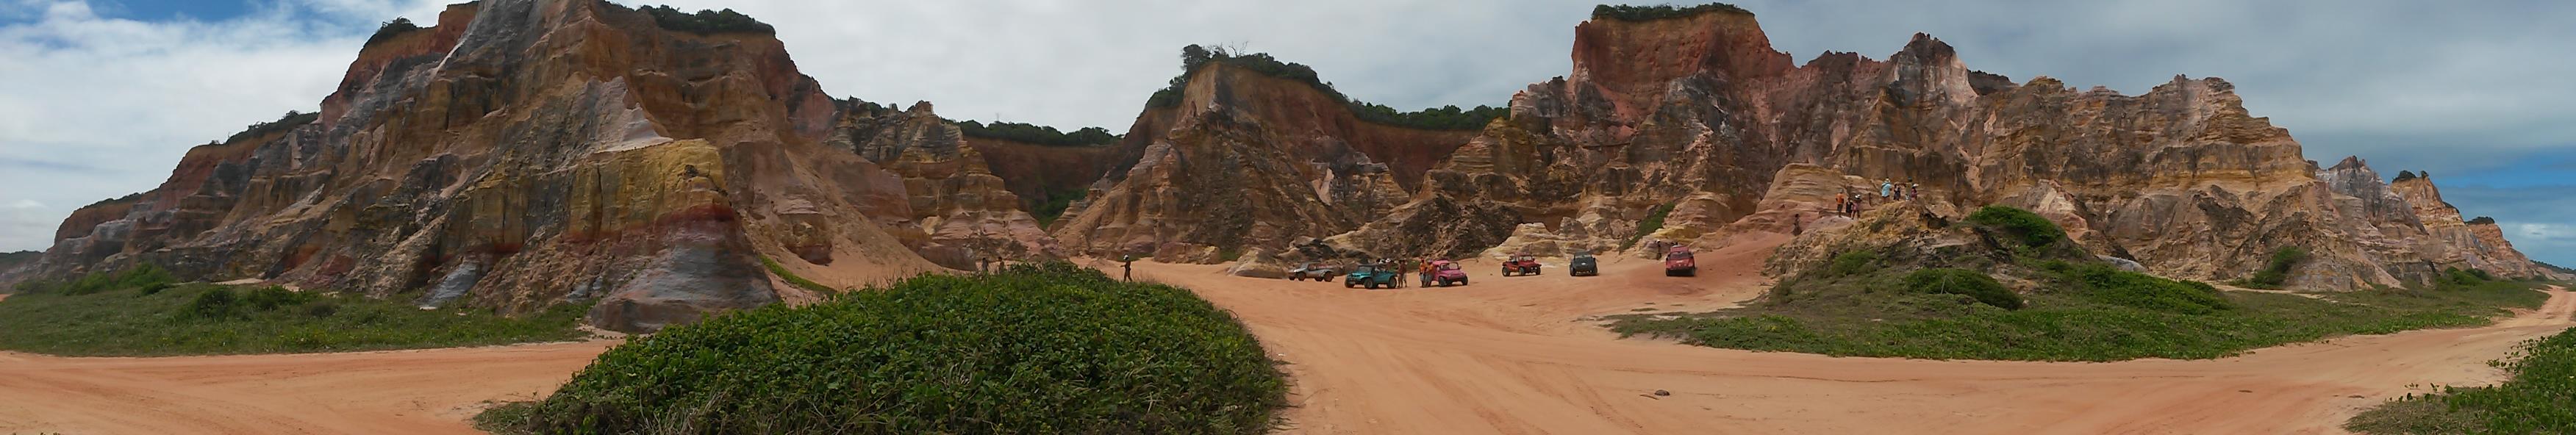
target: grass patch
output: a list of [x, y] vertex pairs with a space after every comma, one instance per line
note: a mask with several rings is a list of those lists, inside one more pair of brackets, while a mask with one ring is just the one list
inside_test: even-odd
[[2406, 396], [2365, 412], [2347, 423], [2346, 429], [2367, 434], [2491, 433], [2512, 434], [2576, 433], [2576, 328], [2522, 344], [2513, 356], [2494, 364], [2515, 374], [2511, 379], [2498, 385], [2474, 387], [2442, 387], [2438, 393]]
[[[515, 318], [477, 311], [424, 311], [400, 302], [293, 292], [279, 287], [238, 288], [208, 284], [176, 284], [157, 282], [130, 282], [77, 294], [60, 285], [35, 286], [43, 291], [14, 295], [0, 303], [0, 349], [67, 356], [147, 356], [327, 352], [473, 346], [579, 339], [587, 334], [576, 328], [587, 307], [568, 303], [538, 314]], [[133, 276], [131, 271], [98, 275]]]
[[764, 266], [773, 274], [790, 284], [809, 291], [826, 295], [840, 293], [841, 291], [799, 276], [786, 269], [783, 265], [769, 257], [761, 256], [760, 259]]
[[1623, 334], [1663, 336], [1710, 347], [1852, 356], [1998, 360], [2111, 361], [2144, 358], [2206, 359], [2229, 356], [2248, 350], [2346, 335], [2395, 333], [2406, 330], [2487, 325], [2507, 307], [2536, 308], [2547, 298], [2534, 283], [2490, 282], [2423, 289], [2387, 289], [2325, 295], [2326, 300], [2271, 293], [2221, 293], [2203, 283], [2169, 280], [2095, 264], [2050, 263], [2034, 270], [2042, 289], [2021, 295], [2025, 305], [2017, 311], [2003, 306], [2000, 298], [1976, 296], [1983, 284], [1977, 272], [1888, 269], [1849, 275], [1813, 273], [1787, 279], [1760, 300], [1745, 308], [1687, 315], [1614, 315], [1612, 329]]
[[540, 433], [1157, 433], [1244, 434], [1269, 432], [1285, 402], [1286, 381], [1259, 344], [1234, 317], [1179, 287], [1118, 282], [1101, 273], [1062, 262], [1016, 265], [986, 276], [918, 276], [882, 290], [851, 292], [808, 307], [773, 306], [728, 314], [638, 339], [608, 351], [551, 397], [525, 408], [498, 407], [491, 426]]
[[2065, 232], [2051, 221], [2026, 210], [2011, 207], [1990, 205], [1982, 208], [1970, 215], [1966, 220], [1972, 223], [1997, 229], [2014, 237], [2027, 247], [2044, 247], [2066, 239]]

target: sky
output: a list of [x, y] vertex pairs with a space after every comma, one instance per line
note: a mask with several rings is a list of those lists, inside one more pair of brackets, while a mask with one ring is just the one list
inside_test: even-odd
[[[2425, 2], [2384, 0], [2171, 0], [1930, 2], [1915, 0], [1749, 0], [1736, 3], [1756, 13], [1775, 46], [1803, 62], [1825, 51], [1848, 51], [1883, 59], [1921, 31], [1953, 44], [1969, 67], [2025, 80], [2043, 74], [2078, 87], [2103, 86], [2134, 95], [2181, 75], [2224, 78], [2236, 84], [2250, 111], [2292, 131], [2311, 159], [2327, 163], [2358, 154], [2387, 176], [2403, 170], [2432, 172], [2449, 200], [2469, 216], [2495, 216], [2517, 246], [2541, 261], [2576, 266], [2576, 108], [2576, 1]], [[1499, 105], [1529, 84], [1568, 74], [1572, 27], [1588, 16], [1592, 2], [1556, 0], [1131, 0], [849, 0], [668, 0], [682, 9], [731, 8], [773, 24], [801, 67], [833, 94], [892, 103], [932, 100], [944, 117], [1125, 130], [1149, 94], [1178, 72], [1177, 47], [1193, 43], [1239, 47], [1310, 65], [1347, 95], [1400, 108]], [[153, 188], [186, 150], [291, 110], [315, 111], [376, 25], [398, 16], [429, 23], [446, 2], [414, 0], [0, 0], [0, 120], [0, 251], [46, 248], [60, 219], [83, 204]]]

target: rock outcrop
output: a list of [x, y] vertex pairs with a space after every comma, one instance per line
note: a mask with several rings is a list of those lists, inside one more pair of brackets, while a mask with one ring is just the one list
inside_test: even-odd
[[1058, 253], [1054, 242], [1025, 209], [1022, 199], [990, 167], [979, 148], [971, 145], [959, 127], [935, 114], [930, 103], [922, 102], [902, 111], [868, 104], [847, 104], [827, 144], [848, 149], [900, 176], [909, 213], [873, 216], [908, 247], [933, 262], [952, 269], [977, 270], [978, 262], [1055, 257]]
[[1408, 200], [1408, 181], [1466, 141], [1473, 132], [1420, 130], [1360, 121], [1341, 100], [1305, 84], [1222, 62], [1210, 62], [1192, 72], [1176, 105], [1146, 108], [1116, 153], [1124, 164], [1109, 171], [1053, 234], [1069, 249], [1092, 255], [1151, 255], [1158, 261], [1201, 263], [1234, 260], [1250, 249], [1284, 250], [1296, 239], [1330, 236], [1352, 230]]
[[769, 255], [792, 269], [843, 268], [920, 271], [933, 269], [875, 221], [951, 211], [916, 211], [908, 179], [846, 149], [825, 146], [844, 110], [797, 69], [778, 40], [762, 31], [692, 33], [664, 29], [653, 15], [604, 2], [573, 0], [486, 0], [448, 8], [433, 27], [379, 38], [362, 52], [318, 116], [288, 120], [190, 151], [166, 183], [131, 200], [104, 203], [77, 211], [39, 267], [54, 276], [154, 262], [192, 280], [254, 278], [416, 300], [425, 305], [478, 307], [525, 313], [558, 303], [595, 302], [590, 321], [613, 330], [648, 331], [714, 310], [747, 308], [779, 300], [759, 257]]
[[1917, 207], [1955, 212], [1992, 203], [2032, 209], [2064, 227], [2087, 249], [2178, 278], [2223, 280], [2251, 274], [2272, 250], [2298, 246], [2315, 254], [2290, 280], [2296, 288], [2343, 289], [2428, 282], [2445, 263], [2515, 275], [2530, 270], [2529, 261], [2498, 251], [2466, 232], [2439, 229], [2459, 225], [2456, 213], [2439, 219], [2405, 211], [2437, 201], [2383, 186], [2360, 164], [2320, 171], [2285, 130], [2247, 112], [2230, 82], [2180, 77], [2135, 97], [2099, 88], [2081, 92], [2046, 76], [2016, 85], [2001, 76], [1970, 70], [1950, 46], [1920, 33], [1884, 62], [1849, 53], [1827, 53], [1800, 66], [1773, 49], [1752, 15], [1719, 8], [1697, 14], [1638, 21], [1600, 16], [1577, 27], [1572, 74], [1534, 85], [1513, 97], [1510, 113], [1428, 172], [1414, 200], [1356, 231], [1331, 238], [1339, 247], [1375, 256], [1476, 255], [1490, 247], [1550, 255], [1576, 250], [1628, 249], [1647, 256], [1637, 239], [1724, 246], [1746, 234], [1804, 232], [1850, 220], [1833, 212], [1836, 197], [1856, 192], [1870, 209], [1895, 202], [1877, 198], [1879, 185], [1920, 186]]
[[2388, 188], [2394, 195], [2404, 198], [2427, 235], [2434, 239], [2424, 245], [2448, 248], [2438, 251], [2428, 251], [2426, 259], [2441, 267], [2485, 270], [2500, 277], [2555, 277], [2555, 272], [2537, 264], [2512, 247], [2493, 218], [2465, 219], [2457, 208], [2445, 201], [2430, 174], [2394, 181]]

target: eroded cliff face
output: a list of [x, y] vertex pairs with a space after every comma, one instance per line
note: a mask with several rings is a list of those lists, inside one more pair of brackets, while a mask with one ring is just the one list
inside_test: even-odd
[[1046, 258], [1058, 255], [1055, 243], [1023, 208], [1024, 202], [990, 167], [979, 147], [971, 146], [959, 127], [936, 115], [926, 101], [905, 110], [882, 109], [874, 111], [848, 104], [827, 144], [852, 151], [901, 177], [909, 213], [873, 216], [908, 247], [933, 262], [952, 269], [974, 270], [980, 261]]
[[[1558, 255], [1628, 249], [1637, 256], [1659, 241], [1723, 247], [1745, 236], [1838, 228], [1853, 217], [1832, 213], [1835, 196], [1848, 192], [1874, 197], [1881, 182], [1922, 186], [1917, 208], [1962, 213], [1990, 203], [2032, 209], [2066, 227], [2088, 250], [2137, 261], [2153, 271], [2175, 277], [2220, 280], [2249, 275], [2273, 249], [2298, 246], [2316, 254], [2290, 280], [2297, 288], [2342, 289], [2426, 282], [2444, 264], [2462, 264], [2514, 276], [2530, 266], [2516, 254], [2514, 264], [2447, 259], [2461, 252], [2485, 259], [2508, 257], [2481, 250], [2468, 232], [2441, 236], [2457, 215], [2438, 220], [2411, 211], [2426, 201], [2388, 188], [2356, 160], [2332, 170], [2316, 169], [2286, 131], [2248, 113], [2227, 81], [2179, 77], [2136, 97], [2098, 88], [2081, 92], [2044, 76], [2016, 86], [2002, 76], [1970, 70], [1949, 45], [1920, 34], [1885, 61], [1832, 52], [1798, 66], [1771, 48], [1752, 15], [1715, 12], [1642, 22], [1599, 18], [1576, 27], [1573, 73], [1515, 94], [1508, 119], [1496, 122], [1430, 171], [1415, 199], [1356, 231], [1330, 238], [1336, 247], [1373, 256]], [[1657, 206], [1672, 210], [1649, 235], [1638, 227]]]
[[692, 320], [706, 311], [752, 307], [781, 299], [758, 257], [771, 256], [792, 269], [853, 268], [900, 271], [933, 268], [877, 225], [875, 218], [918, 216], [905, 178], [851, 152], [824, 146], [841, 112], [813, 80], [797, 72], [782, 44], [768, 34], [695, 34], [663, 30], [648, 15], [603, 2], [571, 0], [487, 0], [448, 8], [434, 27], [397, 36], [364, 49], [317, 120], [273, 133], [192, 149], [166, 183], [128, 202], [104, 204], [78, 211], [40, 267], [58, 275], [150, 262], [195, 279], [256, 278], [417, 300], [423, 305], [480, 307], [525, 312], [560, 303], [596, 302], [590, 320], [610, 329], [643, 331]]
[[2458, 209], [2445, 201], [2430, 175], [2395, 181], [2388, 187], [2393, 193], [2406, 199], [2414, 216], [2420, 220], [2427, 235], [2448, 249], [2438, 252], [2429, 252], [2426, 259], [2441, 267], [2473, 268], [2485, 270], [2502, 277], [2556, 276], [2553, 272], [2536, 264], [2519, 252], [2503, 236], [2503, 232], [2490, 217], [2474, 220], [2465, 219]]
[[1175, 108], [1147, 108], [1116, 153], [1121, 159], [1053, 233], [1067, 248], [1091, 255], [1151, 255], [1159, 261], [1206, 263], [1237, 257], [1250, 250], [1283, 250], [1294, 242], [1344, 233], [1408, 200], [1407, 182], [1463, 143], [1472, 132], [1414, 130], [1359, 121], [1343, 103], [1300, 83], [1221, 63], [1212, 63], [1195, 71]]

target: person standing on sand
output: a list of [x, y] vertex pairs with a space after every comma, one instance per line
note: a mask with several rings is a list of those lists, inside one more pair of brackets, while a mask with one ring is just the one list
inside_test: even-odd
[[1122, 267], [1122, 281], [1127, 281], [1132, 282], [1132, 264], [1135, 259], [1133, 255], [1127, 255], [1121, 257]]

